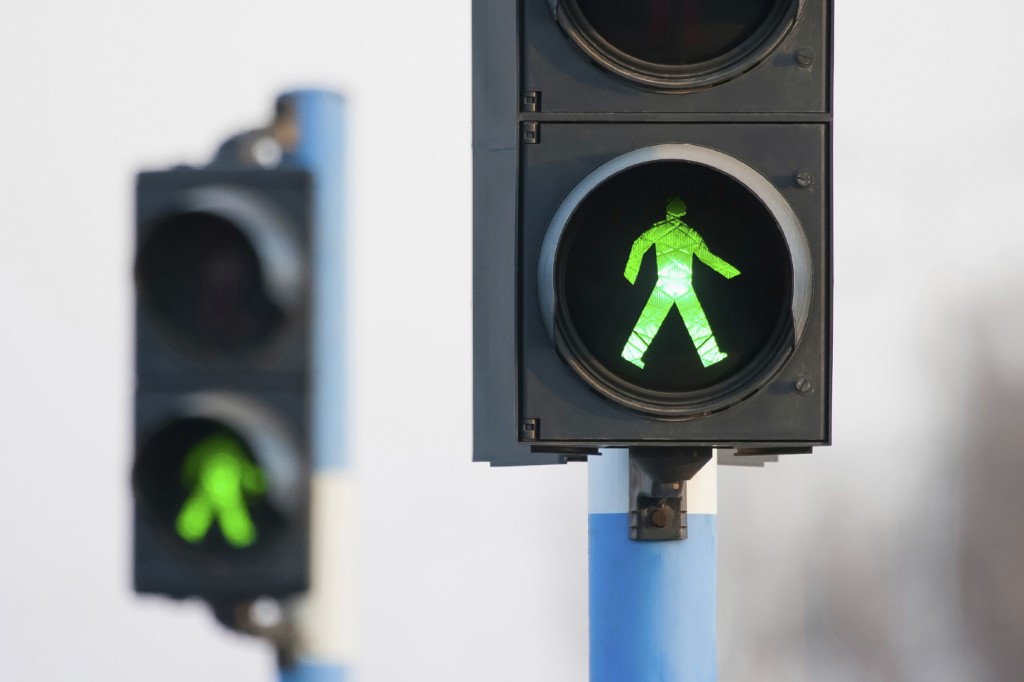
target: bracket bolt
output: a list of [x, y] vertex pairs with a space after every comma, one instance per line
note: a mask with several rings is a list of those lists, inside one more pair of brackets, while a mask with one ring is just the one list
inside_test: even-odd
[[794, 385], [796, 390], [801, 394], [805, 394], [809, 392], [813, 389], [813, 385], [809, 378], [805, 377], [801, 377], [796, 380]]
[[799, 171], [794, 177], [796, 184], [801, 188], [806, 188], [810, 187], [813, 183], [813, 177], [809, 172], [805, 171]]
[[658, 528], [664, 528], [667, 526], [672, 513], [670, 508], [666, 505], [660, 505], [650, 511], [649, 516], [652, 525]]

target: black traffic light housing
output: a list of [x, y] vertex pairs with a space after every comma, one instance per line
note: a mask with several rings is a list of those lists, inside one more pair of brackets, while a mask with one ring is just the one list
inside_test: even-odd
[[[198, 596], [214, 604], [234, 604], [264, 596], [278, 597], [305, 591], [309, 584], [310, 374], [310, 314], [312, 180], [308, 171], [284, 166], [266, 169], [223, 152], [211, 166], [140, 173], [136, 196], [136, 450], [133, 478], [136, 502], [134, 532], [134, 579], [136, 591], [180, 597]], [[234, 480], [251, 521], [250, 537], [234, 537], [225, 528], [225, 509], [209, 509], [194, 534], [185, 533], [183, 515], [199, 477], [189, 454], [197, 445], [215, 437], [228, 437], [242, 453], [230, 465], [244, 469]]]
[[[831, 0], [767, 0], [730, 3], [675, 0], [638, 4], [582, 0], [474, 0], [474, 459], [504, 465], [558, 462], [593, 454], [602, 446], [725, 447], [764, 453], [805, 451], [830, 441], [831, 349]], [[622, 279], [631, 241], [665, 216], [666, 201], [686, 193], [687, 216], [712, 252], [741, 266], [739, 276], [727, 281], [702, 264], [693, 265], [693, 283], [728, 359], [702, 371], [683, 324], [672, 312], [661, 329], [684, 341], [639, 372], [602, 346], [600, 326], [612, 327], [620, 350], [661, 268], [649, 252], [634, 287]], [[763, 347], [740, 350], [748, 333], [741, 320], [720, 314], [744, 296], [751, 320], [770, 307], [759, 327]], [[651, 36], [689, 49], [684, 54], [659, 51]], [[768, 216], [768, 228], [755, 228], [735, 216], [752, 215]], [[597, 266], [573, 265], [581, 248]], [[714, 379], [685, 381], [699, 370]], [[758, 231], [774, 235], [755, 248]], [[758, 289], [778, 291], [759, 300]]]

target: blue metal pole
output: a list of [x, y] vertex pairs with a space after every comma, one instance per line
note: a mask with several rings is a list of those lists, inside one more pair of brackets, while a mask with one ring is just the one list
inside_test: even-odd
[[604, 450], [600, 457], [591, 457], [588, 465], [589, 487], [589, 526], [590, 682], [715, 682], [717, 678], [716, 642], [717, 484], [715, 457], [687, 485], [688, 539], [675, 541], [635, 541], [629, 539], [629, 460], [627, 450]]
[[346, 670], [344, 665], [337, 664], [321, 663], [307, 659], [302, 659], [292, 667], [280, 669], [279, 674], [279, 682], [340, 682], [346, 679]]
[[314, 271], [314, 367], [315, 371], [314, 440], [313, 445], [316, 471], [347, 469], [345, 447], [345, 369], [346, 347], [345, 338], [346, 286], [344, 208], [345, 101], [338, 93], [321, 90], [303, 90], [284, 94], [280, 98], [293, 108], [299, 133], [294, 147], [285, 158], [285, 162], [307, 169], [313, 174], [315, 196], [313, 265]]
[[312, 566], [311, 589], [289, 614], [298, 634], [298, 661], [294, 666], [280, 670], [280, 682], [344, 682], [349, 679], [354, 636], [352, 559], [354, 527], [351, 473], [345, 446], [346, 422], [345, 373], [346, 347], [345, 340], [346, 292], [344, 197], [344, 155], [345, 101], [339, 94], [321, 90], [303, 90], [283, 94], [280, 100], [293, 111], [298, 136], [293, 148], [287, 151], [283, 162], [310, 170], [314, 181], [313, 309], [313, 373], [312, 446], [314, 467], [312, 485]]

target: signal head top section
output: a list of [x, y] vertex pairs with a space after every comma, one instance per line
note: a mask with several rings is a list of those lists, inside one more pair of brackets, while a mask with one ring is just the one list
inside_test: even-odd
[[302, 322], [308, 315], [308, 287], [311, 186], [306, 171], [277, 169], [228, 171], [184, 170], [140, 174], [137, 191], [137, 255], [135, 271], [138, 293], [139, 348], [148, 349], [138, 357], [139, 371], [177, 371], [202, 363], [231, 363], [272, 356], [274, 369], [302, 370], [305, 342]]
[[621, 2], [617, 0], [524, 0], [523, 90], [542, 93], [545, 112], [702, 113], [827, 113], [830, 107], [828, 91], [830, 30], [830, 0], [651, 0], [643, 2]]

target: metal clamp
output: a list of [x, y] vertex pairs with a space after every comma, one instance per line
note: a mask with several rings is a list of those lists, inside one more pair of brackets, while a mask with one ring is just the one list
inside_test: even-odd
[[687, 538], [686, 508], [686, 484], [712, 457], [712, 448], [651, 448], [629, 448], [629, 501], [630, 539], [642, 541], [663, 540], [681, 540]]

